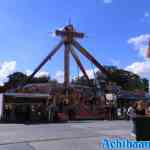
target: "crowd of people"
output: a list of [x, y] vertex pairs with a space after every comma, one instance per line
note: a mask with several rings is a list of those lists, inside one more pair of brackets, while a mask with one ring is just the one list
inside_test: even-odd
[[135, 129], [136, 131], [135, 127], [136, 129], [135, 124], [135, 118], [140, 117], [150, 117], [150, 102], [145, 102], [144, 100], [140, 100], [136, 102], [131, 105], [128, 109], [127, 113], [130, 119], [131, 121], [132, 119], [133, 125], [133, 129], [131, 133], [131, 135], [135, 137], [136, 136], [136, 132]]
[[[61, 101], [58, 103], [55, 102], [53, 98], [50, 98], [47, 104], [29, 105], [19, 105], [12, 108], [7, 105], [4, 108], [4, 117], [6, 121], [10, 120], [10, 118], [13, 118], [12, 113], [18, 121], [20, 118], [26, 120], [31, 120], [31, 116], [35, 114], [35, 116], [41, 120], [46, 120], [50, 122], [54, 122], [59, 120], [59, 115], [61, 114], [62, 116], [64, 112], [67, 113], [70, 120], [73, 120], [75, 115], [75, 110], [67, 105], [68, 104], [64, 102], [66, 101]], [[124, 119], [131, 120], [135, 117], [140, 116], [145, 116], [143, 115], [150, 116], [150, 102], [147, 102], [143, 100], [139, 100], [139, 101], [134, 102], [127, 107], [117, 108], [119, 107], [111, 107], [111, 109], [108, 108], [108, 111], [105, 112], [108, 117], [104, 118], [110, 120]], [[90, 102], [89, 105], [92, 105]], [[90, 110], [93, 111], [93, 108]]]
[[111, 111], [109, 111], [105, 113], [108, 114], [108, 112], [111, 114], [109, 118], [109, 120], [129, 120], [134, 117], [137, 116], [145, 115], [150, 116], [150, 102], [142, 100], [140, 100], [138, 101], [132, 102], [127, 105], [127, 103], [125, 106], [121, 107], [109, 107], [107, 108]]

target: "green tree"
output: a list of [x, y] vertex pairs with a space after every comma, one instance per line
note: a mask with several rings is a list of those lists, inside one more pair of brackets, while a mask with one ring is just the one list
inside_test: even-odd
[[[143, 91], [148, 92], [149, 88], [149, 83], [147, 79], [141, 79], [138, 75], [128, 71], [111, 66], [107, 66], [106, 68], [110, 75], [110, 77], [109, 77], [111, 81], [112, 82], [116, 83], [118, 86], [122, 87], [123, 90], [132, 91]], [[99, 80], [99, 82], [103, 80], [104, 80], [104, 78], [100, 72], [98, 73], [97, 74], [97, 80]]]
[[8, 76], [8, 80], [4, 85], [7, 89], [14, 88], [16, 88], [21, 85], [26, 83], [28, 78], [27, 75], [21, 72], [16, 72]]
[[[25, 84], [38, 83], [46, 83], [51, 82], [56, 83], [56, 81], [52, 80], [51, 80], [49, 76], [35, 77], [30, 80], [29, 81], [29, 76], [28, 76], [25, 74], [21, 72], [16, 72], [8, 76], [8, 80], [5, 84], [4, 82], [4, 86], [5, 88], [4, 89], [13, 89], [24, 86]], [[3, 90], [3, 88], [1, 89]]]
[[35, 77], [28, 82], [29, 83], [48, 83], [50, 81], [50, 77], [48, 76], [44, 76], [40, 77]]

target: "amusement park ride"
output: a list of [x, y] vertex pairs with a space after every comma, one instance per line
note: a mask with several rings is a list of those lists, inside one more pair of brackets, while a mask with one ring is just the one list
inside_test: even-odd
[[[76, 39], [80, 39], [84, 38], [84, 33], [80, 32], [77, 32], [72, 24], [70, 24], [65, 26], [62, 30], [56, 30], [55, 35], [61, 38], [61, 40], [44, 59], [35, 69], [28, 79], [26, 83], [20, 85], [16, 88], [11, 89], [9, 93], [5, 93], [4, 98], [4, 106], [10, 106], [10, 108], [16, 112], [15, 110], [18, 110], [18, 113], [13, 115], [16, 116], [14, 119], [18, 120], [17, 118], [17, 114], [20, 116], [20, 114], [24, 115], [29, 113], [28, 108], [36, 108], [31, 116], [37, 116], [33, 120], [36, 118], [39, 119], [38, 112], [39, 110], [43, 112], [42, 114], [46, 114], [48, 106], [52, 103], [53, 105], [58, 106], [58, 114], [63, 113], [66, 118], [73, 119], [99, 119], [106, 118], [105, 114], [109, 114], [105, 108], [106, 106], [106, 99], [104, 94], [99, 87], [93, 87], [97, 85], [94, 85], [91, 81], [82, 63], [81, 62], [77, 52], [79, 52], [86, 58], [94, 65], [110, 80], [110, 75], [108, 71], [85, 49], [80, 44]], [[64, 45], [64, 84], [58, 84], [54, 85], [47, 83], [45, 85], [39, 84], [30, 84], [33, 78], [46, 63], [51, 60], [51, 59], [58, 51]], [[70, 83], [70, 57], [71, 55], [80, 69], [84, 76], [89, 86], [77, 85]], [[24, 121], [27, 118], [21, 117]], [[37, 107], [42, 107], [38, 110]], [[62, 115], [58, 118], [63, 118]], [[59, 120], [65, 120], [61, 119]]]
[[62, 46], [64, 45], [65, 49], [64, 50], [64, 86], [66, 99], [69, 100], [69, 96], [70, 82], [69, 84], [70, 78], [69, 80], [70, 76], [70, 54], [72, 55], [75, 61], [80, 69], [87, 80], [88, 82], [89, 80], [89, 78], [83, 65], [81, 62], [79, 57], [76, 52], [74, 48], [75, 48], [83, 55], [103, 73], [107, 76], [109, 75], [109, 74], [105, 68], [89, 53], [86, 49], [82, 47], [76, 39], [79, 38], [81, 38], [80, 39], [84, 37], [84, 33], [76, 31], [72, 24], [69, 24], [62, 29], [64, 30], [57, 30], [55, 31], [55, 35], [61, 37], [61, 40], [58, 45], [55, 46], [55, 47], [37, 67], [31, 75], [29, 79], [29, 80], [33, 78], [34, 76], [56, 53], [61, 47]]
[[150, 41], [149, 39], [148, 46], [147, 53], [147, 57], [150, 58]]
[[[39, 90], [35, 88], [37, 90], [30, 92], [29, 91], [24, 94], [24, 89], [25, 85], [20, 86], [19, 88], [15, 89], [15, 93], [12, 95], [9, 93], [5, 95], [5, 104], [7, 105], [11, 104], [11, 100], [17, 104], [11, 107], [14, 109], [16, 109], [15, 107], [19, 106], [19, 109], [25, 107], [24, 103], [18, 104], [18, 102], [23, 101], [23, 103], [26, 98], [25, 104], [28, 106], [34, 106], [36, 101], [39, 105], [44, 99], [44, 109], [39, 110], [46, 110], [45, 107], [50, 101], [54, 104], [57, 104], [62, 107], [63, 105], [64, 109], [61, 111], [65, 114], [73, 114], [68, 118], [73, 119], [108, 119], [112, 119], [112, 112], [113, 108], [116, 108], [117, 104], [117, 96], [110, 90], [108, 90], [108, 93], [96, 94], [91, 94], [92, 89], [90, 83], [91, 83], [88, 75], [83, 65], [80, 60], [79, 56], [77, 55], [77, 51], [79, 52], [93, 64], [107, 77], [107, 81], [111, 81], [111, 74], [84, 48], [80, 44], [76, 39], [80, 38], [80, 39], [84, 38], [84, 33], [76, 31], [72, 24], [66, 26], [61, 30], [56, 30], [54, 35], [61, 37], [61, 40], [54, 48], [37, 67], [28, 79], [26, 84], [30, 83], [30, 82], [35, 75], [57, 52], [64, 45], [64, 84], [60, 84], [62, 85], [54, 88], [54, 93], [51, 89], [54, 87], [49, 87], [48, 93], [46, 97], [46, 102], [44, 98], [39, 100], [39, 96], [35, 97], [35, 94], [40, 94]], [[77, 65], [80, 69], [89, 84], [89, 86], [86, 90], [84, 86], [75, 88], [71, 86], [70, 79], [70, 54], [73, 57]], [[149, 46], [147, 50], [147, 57], [150, 57], [150, 40], [149, 42]], [[20, 100], [20, 94], [23, 95]], [[11, 99], [9, 98], [10, 96], [15, 98]], [[35, 91], [37, 93], [30, 94]]]
[[[61, 37], [61, 40], [44, 59], [36, 68], [30, 76], [25, 84], [21, 85], [17, 88], [11, 90], [16, 93], [5, 94], [5, 104], [9, 106], [12, 100], [15, 105], [11, 107], [15, 110], [18, 106], [20, 111], [22, 111], [21, 109], [25, 107], [24, 103], [29, 107], [35, 107], [35, 108], [39, 105], [44, 105], [42, 111], [46, 111], [47, 106], [50, 102], [58, 106], [59, 110], [58, 111], [62, 112], [71, 118], [82, 119], [90, 118], [94, 119], [107, 118], [103, 116], [109, 112], [105, 112], [106, 101], [104, 93], [101, 94], [99, 87], [96, 88], [100, 91], [95, 90], [95, 86], [93, 89], [93, 85], [82, 63], [81, 62], [77, 52], [79, 52], [86, 58], [94, 65], [110, 80], [110, 76], [108, 71], [85, 49], [80, 44], [76, 39], [80, 39], [84, 38], [84, 33], [80, 32], [77, 32], [72, 24], [70, 24], [65, 26], [62, 30], [56, 30], [54, 35]], [[58, 84], [53, 87], [53, 85], [48, 84], [48, 90], [43, 92], [47, 94], [47, 98], [40, 99], [40, 97], [35, 97], [36, 93], [38, 95], [42, 93], [39, 89], [42, 89], [42, 85], [39, 86], [34, 84], [30, 85], [31, 84], [27, 85], [34, 77], [39, 71], [58, 51], [64, 45], [64, 84]], [[80, 69], [86, 79], [89, 86], [75, 85], [70, 83], [70, 57], [71, 55]], [[19, 103], [21, 100], [23, 103]], [[43, 88], [44, 90], [47, 88]], [[68, 114], [72, 114], [71, 116]], [[30, 89], [31, 86], [31, 91]], [[22, 113], [17, 113], [20, 114]]]

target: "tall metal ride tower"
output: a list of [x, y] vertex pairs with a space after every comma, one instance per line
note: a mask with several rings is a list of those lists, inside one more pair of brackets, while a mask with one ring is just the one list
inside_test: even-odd
[[76, 39], [85, 37], [84, 36], [84, 33], [78, 32], [75, 30], [72, 24], [69, 24], [62, 29], [64, 30], [56, 30], [55, 32], [56, 36], [62, 37], [61, 38], [61, 40], [54, 48], [46, 57], [37, 67], [31, 75], [29, 79], [32, 79], [37, 72], [45, 65], [60, 48], [60, 47], [64, 45], [65, 49], [64, 50], [64, 83], [66, 99], [70, 98], [69, 97], [69, 86], [70, 68], [70, 55], [72, 55], [76, 62], [83, 74], [89, 82], [89, 78], [84, 67], [81, 62], [79, 57], [76, 52], [74, 48], [75, 48], [90, 61], [102, 72], [107, 75], [108, 75], [108, 73], [106, 69], [89, 53], [86, 49], [82, 47]]

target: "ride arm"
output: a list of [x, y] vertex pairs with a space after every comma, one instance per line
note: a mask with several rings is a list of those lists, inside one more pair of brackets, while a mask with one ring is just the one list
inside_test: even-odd
[[54, 48], [47, 56], [37, 67], [34, 71], [30, 76], [28, 80], [29, 81], [33, 78], [36, 73], [47, 63], [47, 61], [51, 59], [53, 57], [51, 56], [55, 56], [54, 55], [59, 49], [63, 44], [63, 41], [61, 41], [58, 45], [57, 44], [55, 48], [54, 46]]
[[76, 62], [83, 74], [86, 78], [89, 82], [90, 80], [81, 62], [78, 56], [72, 47], [71, 52], [71, 53]]
[[103, 73], [108, 77], [110, 77], [109, 73], [96, 59], [84, 48], [80, 45], [77, 41], [73, 40], [72, 43], [74, 46], [76, 48], [89, 60]]

